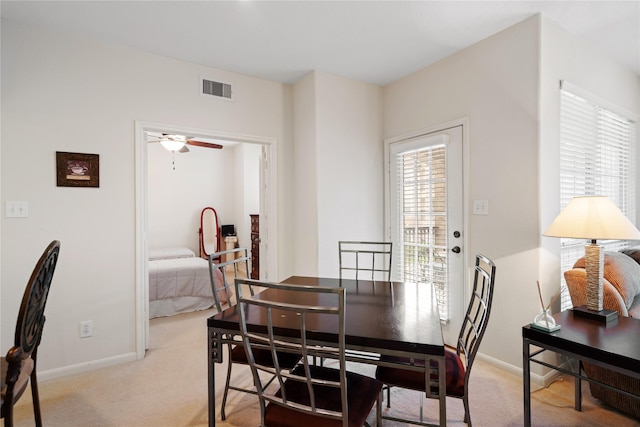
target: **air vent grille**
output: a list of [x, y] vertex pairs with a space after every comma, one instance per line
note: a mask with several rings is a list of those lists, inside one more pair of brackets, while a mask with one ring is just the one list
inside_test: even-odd
[[202, 93], [206, 95], [210, 95], [222, 98], [229, 100], [233, 99], [232, 85], [230, 84], [208, 80], [206, 79], [202, 79]]

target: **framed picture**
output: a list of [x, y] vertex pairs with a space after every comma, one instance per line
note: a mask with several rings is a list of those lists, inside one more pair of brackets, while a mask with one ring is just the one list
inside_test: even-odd
[[89, 154], [62, 152], [56, 152], [57, 182], [57, 186], [72, 187], [99, 187], [99, 155], [95, 154]]

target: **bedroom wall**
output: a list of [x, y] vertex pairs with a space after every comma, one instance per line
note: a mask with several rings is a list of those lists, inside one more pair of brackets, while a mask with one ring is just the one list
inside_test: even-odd
[[[236, 214], [236, 194], [241, 198], [243, 193], [238, 193], [232, 182], [237, 181], [234, 160], [236, 148], [228, 147], [221, 150], [196, 147], [189, 147], [190, 152], [173, 154], [158, 144], [149, 144], [147, 149], [148, 169], [148, 248], [187, 247], [199, 256], [199, 238], [200, 216], [202, 208], [210, 206], [216, 210], [220, 224], [233, 224], [241, 216]], [[175, 159], [175, 171], [172, 163]]]
[[[47, 324], [40, 352], [39, 370], [53, 376], [67, 372], [131, 360], [135, 355], [136, 334], [135, 319], [135, 178], [134, 139], [135, 121], [173, 124], [184, 127], [269, 137], [289, 145], [285, 124], [290, 123], [288, 91], [282, 84], [234, 73], [199, 66], [126, 48], [52, 32], [45, 29], [2, 20], [2, 67], [1, 200], [22, 200], [29, 201], [29, 218], [1, 218], [1, 351], [6, 352], [11, 344], [20, 299], [26, 282], [39, 255], [51, 240], [58, 239], [62, 242], [61, 254], [47, 308]], [[65, 188], [55, 186], [55, 150], [100, 154], [100, 188]], [[199, 76], [234, 83], [237, 97], [234, 102], [222, 102], [198, 95]], [[291, 267], [291, 238], [283, 233], [272, 253], [276, 257], [280, 274], [289, 275]], [[291, 205], [284, 182], [279, 179], [276, 204], [279, 210]], [[94, 320], [94, 337], [79, 339], [79, 321]], [[287, 162], [279, 158], [278, 174], [291, 180]], [[285, 156], [285, 150], [278, 150], [278, 156]]]
[[[260, 199], [259, 195], [260, 175], [260, 160], [262, 156], [262, 146], [255, 144], [241, 144], [235, 148], [234, 152], [235, 156], [235, 183], [234, 187], [236, 212], [232, 223], [235, 224], [239, 245], [248, 249], [251, 256], [251, 235], [250, 214], [260, 214]], [[264, 270], [264, 264], [261, 264], [262, 270]]]

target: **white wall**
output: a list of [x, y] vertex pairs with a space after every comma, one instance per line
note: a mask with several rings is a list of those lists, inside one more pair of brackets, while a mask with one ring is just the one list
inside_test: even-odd
[[293, 139], [294, 143], [292, 148], [293, 158], [293, 198], [295, 205], [292, 223], [287, 226], [288, 232], [292, 235], [294, 275], [318, 275], [318, 225], [317, 174], [317, 132], [316, 109], [316, 92], [315, 88], [316, 72], [311, 72], [293, 86]]
[[[559, 172], [560, 95], [559, 82], [564, 80], [615, 106], [623, 109], [637, 116], [640, 112], [640, 77], [606, 56], [594, 51], [588, 44], [567, 32], [550, 20], [544, 18], [541, 22], [542, 34], [542, 44], [540, 94], [540, 175], [541, 198], [541, 231], [545, 230], [560, 211], [560, 201], [558, 180]], [[559, 255], [560, 244], [559, 239], [549, 238], [542, 238], [542, 245], [545, 262], [543, 268], [549, 276], [548, 281], [556, 285], [560, 274]], [[640, 186], [636, 184], [636, 190], [640, 191]], [[638, 163], [640, 167], [640, 156], [637, 156]], [[640, 135], [636, 136], [640, 145]], [[640, 202], [640, 192], [636, 199]], [[640, 150], [636, 149], [636, 154], [640, 154]]]
[[[41, 349], [40, 369], [45, 371], [98, 363], [132, 354], [135, 349], [135, 265], [134, 120], [277, 138], [278, 242], [276, 249], [279, 279], [292, 274], [331, 274], [336, 263], [337, 239], [382, 235], [382, 140], [468, 116], [466, 199], [467, 260], [478, 250], [495, 260], [498, 265], [495, 306], [481, 351], [510, 367], [521, 365], [521, 329], [538, 311], [535, 281], [539, 279], [548, 290], [558, 274], [552, 246], [540, 233], [556, 213], [557, 185], [553, 178], [557, 119], [556, 79], [565, 78], [638, 113], [640, 94], [638, 78], [536, 16], [385, 88], [381, 99], [379, 88], [319, 72], [311, 73], [293, 87], [96, 42], [76, 39], [33, 27], [2, 21], [2, 60], [1, 199], [29, 201], [29, 219], [0, 218], [2, 352], [10, 347], [20, 296], [34, 263], [50, 239], [62, 240], [61, 256], [47, 310], [47, 324]], [[55, 150], [101, 154], [101, 184], [99, 190], [55, 187]], [[219, 102], [197, 95], [197, 80], [202, 74], [236, 85], [236, 102]], [[468, 212], [473, 199], [489, 199], [489, 216], [473, 216]], [[90, 319], [95, 322], [95, 337], [79, 340], [77, 322]], [[382, 105], [383, 133], [375, 118]]]
[[[1, 218], [1, 348], [5, 353], [11, 344], [20, 299], [26, 282], [39, 255], [51, 240], [58, 239], [62, 242], [61, 254], [47, 308], [47, 322], [40, 352], [39, 370], [48, 371], [130, 358], [135, 351], [135, 246], [135, 185], [134, 138], [135, 121], [173, 124], [177, 126], [275, 138], [280, 143], [285, 135], [285, 123], [290, 123], [288, 91], [282, 84], [187, 63], [130, 49], [54, 33], [41, 28], [2, 21], [2, 136], [1, 200], [25, 200], [29, 202], [29, 219]], [[100, 188], [65, 188], [55, 186], [55, 150], [100, 154]], [[236, 90], [235, 102], [224, 102], [198, 95], [198, 83], [201, 76], [233, 83]], [[282, 275], [290, 275], [290, 236], [281, 235], [272, 251]], [[82, 340], [78, 337], [79, 321], [94, 320], [94, 337]], [[272, 201], [280, 210], [291, 204], [282, 181], [277, 181], [279, 199]], [[289, 176], [288, 164], [280, 160], [278, 171]]]
[[339, 277], [338, 240], [375, 241], [383, 240], [384, 209], [383, 200], [383, 149], [381, 124], [382, 120], [382, 89], [377, 86], [326, 73], [316, 72], [317, 154], [318, 254], [318, 273], [324, 277]]
[[294, 236], [296, 273], [329, 277], [338, 277], [338, 240], [380, 240], [383, 236], [383, 158], [381, 130], [382, 92], [380, 87], [315, 70], [294, 86], [294, 119], [295, 197], [294, 214], [296, 218]]
[[[385, 88], [384, 132], [389, 138], [468, 116], [468, 140], [463, 141], [465, 156], [469, 159], [465, 179], [466, 257], [468, 265], [472, 266], [475, 253], [479, 252], [494, 260], [497, 266], [496, 290], [491, 320], [480, 352], [512, 365], [521, 365], [520, 328], [536, 315], [535, 292], [537, 275], [539, 234], [538, 225], [538, 163], [537, 158], [538, 124], [537, 119], [538, 55], [539, 48], [537, 20], [531, 19], [497, 34]], [[470, 215], [473, 199], [489, 200], [489, 215]], [[473, 278], [469, 271], [468, 280]]]
[[250, 256], [251, 242], [251, 235], [250, 214], [260, 214], [259, 197], [260, 173], [260, 163], [262, 148], [259, 144], [243, 144], [235, 148], [236, 160], [235, 187], [236, 201], [236, 214], [234, 219], [228, 223], [235, 224], [239, 245], [248, 249]]
[[[149, 144], [147, 149], [148, 169], [148, 248], [187, 247], [199, 255], [199, 239], [200, 215], [203, 208], [211, 206], [216, 210], [220, 224], [234, 223], [238, 217], [235, 210], [236, 191], [233, 185], [235, 173], [234, 162], [234, 148], [230, 147], [220, 150], [190, 146], [188, 153], [179, 153], [173, 154], [158, 144]], [[175, 170], [172, 168], [175, 160]]]
[[[629, 109], [638, 112], [638, 78], [630, 71], [606, 58], [542, 17], [535, 16], [385, 88], [384, 137], [391, 137], [463, 117], [469, 117], [468, 136], [464, 149], [469, 160], [466, 182], [467, 262], [471, 264], [474, 253], [480, 252], [493, 259], [497, 266], [495, 299], [490, 322], [480, 352], [507, 368], [517, 370], [522, 364], [521, 327], [530, 322], [539, 310], [536, 281], [540, 279], [544, 294], [550, 298], [559, 286], [560, 275], [557, 257], [557, 239], [541, 238], [544, 230], [559, 211], [558, 126], [559, 103], [558, 82], [560, 78], [575, 79], [575, 84], [585, 84], [588, 89], [610, 97]], [[489, 216], [473, 216], [470, 211], [474, 199], [489, 200]]]
[[[559, 178], [560, 174], [559, 155], [560, 115], [560, 81], [564, 80], [586, 91], [610, 104], [623, 109], [637, 116], [640, 111], [640, 103], [637, 95], [640, 90], [639, 77], [631, 71], [602, 54], [597, 52], [582, 40], [568, 33], [553, 22], [544, 18], [540, 20], [541, 34], [541, 71], [539, 95], [540, 121], [540, 134], [539, 147], [540, 217], [539, 232], [541, 237], [539, 269], [539, 275], [544, 294], [548, 296], [553, 295], [560, 285], [561, 275], [559, 252], [561, 239], [545, 237], [542, 234], [560, 211], [560, 193]], [[561, 309], [557, 303], [555, 310]]]

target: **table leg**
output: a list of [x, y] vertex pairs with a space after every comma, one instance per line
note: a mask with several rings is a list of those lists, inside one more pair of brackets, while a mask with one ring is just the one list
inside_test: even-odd
[[575, 385], [575, 403], [574, 403], [576, 411], [581, 411], [581, 403], [582, 399], [581, 388], [581, 381], [582, 365], [582, 361], [578, 360], [577, 373], [579, 375], [574, 377]]
[[440, 427], [446, 427], [446, 377], [445, 358], [441, 356], [438, 360], [438, 373], [439, 391], [440, 423]]
[[525, 338], [523, 341], [523, 380], [524, 388], [523, 392], [524, 404], [524, 427], [531, 427], [531, 399], [530, 392], [531, 394], [530, 379], [530, 347], [528, 342]]
[[209, 427], [215, 427], [215, 357], [216, 353], [214, 349], [216, 345], [216, 333], [210, 330], [209, 329], [208, 352], [208, 356], [207, 360], [208, 368], [208, 423]]

